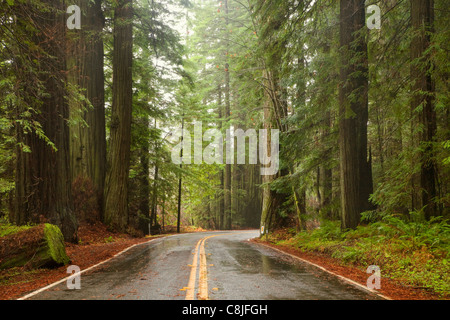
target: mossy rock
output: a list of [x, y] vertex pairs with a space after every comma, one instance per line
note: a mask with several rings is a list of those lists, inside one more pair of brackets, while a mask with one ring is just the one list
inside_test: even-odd
[[68, 264], [70, 260], [66, 253], [65, 247], [64, 238], [60, 230], [56, 225], [48, 224], [43, 224], [7, 237], [0, 238], [0, 270], [8, 268], [25, 266], [28, 270], [43, 267], [55, 267]]

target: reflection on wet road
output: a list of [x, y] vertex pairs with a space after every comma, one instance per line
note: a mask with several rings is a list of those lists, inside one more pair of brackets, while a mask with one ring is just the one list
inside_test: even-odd
[[61, 299], [79, 300], [83, 299], [162, 300], [206, 299], [217, 300], [300, 300], [321, 299], [325, 300], [338, 299], [381, 299], [376, 295], [351, 285], [313, 266], [268, 248], [246, 241], [258, 236], [258, 231], [222, 231], [176, 235], [158, 239], [135, 247], [102, 265], [81, 275], [81, 290], [69, 290], [65, 282], [32, 296], [28, 299]]

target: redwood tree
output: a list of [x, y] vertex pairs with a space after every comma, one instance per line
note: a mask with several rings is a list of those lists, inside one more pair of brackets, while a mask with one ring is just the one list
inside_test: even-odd
[[133, 16], [132, 11], [132, 0], [119, 0], [114, 12], [114, 34], [113, 57], [113, 83], [112, 92], [113, 98], [112, 103], [110, 131], [110, 149], [108, 155], [108, 165], [105, 186], [105, 196], [104, 219], [105, 223], [112, 229], [118, 231], [125, 231], [128, 223], [128, 179], [130, 160], [131, 127], [132, 113], [132, 46], [133, 42], [132, 21]]
[[369, 196], [372, 191], [371, 166], [367, 159], [368, 88], [368, 71], [367, 46], [364, 35], [365, 23], [365, 10], [364, 1], [354, 0], [340, 0], [340, 39], [341, 61], [339, 96], [340, 122], [339, 133], [340, 159], [341, 207], [342, 211], [341, 220], [343, 229], [354, 228], [359, 224], [361, 212], [370, 209]]
[[[225, 26], [226, 33], [225, 42], [226, 52], [225, 75], [225, 117], [226, 121], [230, 120], [231, 111], [230, 100], [230, 78], [229, 51], [229, 35], [228, 31], [229, 27], [229, 7], [228, 0], [224, 0], [225, 12]], [[230, 163], [226, 163], [224, 173], [224, 229], [232, 229], [232, 193], [231, 186], [232, 180], [231, 178], [232, 168]], [[227, 143], [231, 143], [228, 140]]]
[[437, 128], [434, 95], [435, 89], [435, 85], [431, 75], [432, 68], [431, 57], [429, 51], [431, 35], [433, 31], [434, 17], [434, 0], [411, 0], [411, 21], [413, 34], [411, 44], [411, 69], [412, 89], [412, 99], [411, 108], [414, 116], [419, 120], [412, 123], [419, 123], [421, 127], [421, 131], [418, 136], [419, 140], [420, 156], [420, 202], [425, 214], [425, 218], [429, 219], [437, 214], [437, 207], [433, 199], [437, 196], [436, 187], [436, 165], [433, 156], [433, 143], [435, 139]]
[[[66, 24], [65, 9], [62, 2], [55, 0], [48, 0], [43, 3], [47, 6], [45, 12], [32, 6], [28, 7], [27, 18], [31, 19], [36, 29], [31, 38], [32, 43], [27, 41], [23, 44], [32, 48], [40, 45], [40, 51], [34, 51], [33, 61], [34, 74], [25, 76], [36, 76], [36, 84], [28, 89], [35, 91], [37, 86], [42, 92], [38, 95], [42, 103], [35, 99], [29, 99], [29, 109], [33, 109], [32, 122], [38, 123], [43, 132], [29, 131], [20, 125], [16, 125], [16, 137], [19, 145], [25, 145], [29, 148], [29, 152], [18, 146], [16, 156], [15, 205], [13, 216], [16, 224], [24, 224], [30, 222], [37, 223], [46, 221], [58, 225], [62, 232], [66, 241], [77, 241], [77, 222], [73, 212], [73, 204], [71, 194], [71, 185], [69, 151], [69, 129], [67, 121], [69, 113], [68, 102], [66, 98], [68, 94], [65, 84], [66, 78], [66, 52], [65, 48]], [[20, 79], [26, 83], [29, 79]]]
[[73, 98], [70, 102], [70, 110], [72, 122], [70, 129], [70, 157], [73, 181], [79, 177], [84, 180], [90, 180], [94, 188], [97, 214], [101, 214], [104, 184], [106, 171], [106, 140], [104, 98], [104, 78], [103, 61], [104, 55], [103, 42], [101, 34], [104, 26], [104, 19], [100, 0], [79, 2], [82, 13], [81, 30], [74, 30], [69, 32], [69, 56], [68, 60], [69, 82], [79, 88], [80, 94], [87, 99]]

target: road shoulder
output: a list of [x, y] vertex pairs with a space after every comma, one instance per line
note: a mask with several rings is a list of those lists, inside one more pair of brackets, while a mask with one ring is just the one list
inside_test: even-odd
[[[358, 284], [359, 286], [366, 287], [367, 280], [370, 275], [363, 270], [357, 267], [343, 264], [338, 260], [331, 257], [325, 254], [321, 254], [312, 252], [306, 252], [292, 246], [280, 245], [258, 238], [250, 239], [250, 242], [272, 248], [309, 263], [315, 265], [328, 272], [347, 279]], [[412, 288], [403, 285], [385, 277], [381, 277], [381, 289], [376, 291], [378, 294], [386, 298], [393, 300], [440, 300], [439, 296], [430, 293], [420, 289]]]

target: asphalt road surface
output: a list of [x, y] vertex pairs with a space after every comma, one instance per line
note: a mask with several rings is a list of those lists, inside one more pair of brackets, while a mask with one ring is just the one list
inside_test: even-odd
[[[346, 282], [316, 267], [267, 247], [247, 241], [258, 236], [258, 230], [255, 231], [227, 231], [184, 234], [164, 237], [135, 247], [99, 266], [79, 275], [80, 289], [68, 289], [68, 282], [64, 281], [50, 288], [26, 298], [32, 300], [207, 300], [364, 300], [381, 299], [380, 296]], [[71, 281], [72, 286], [77, 282]]]

